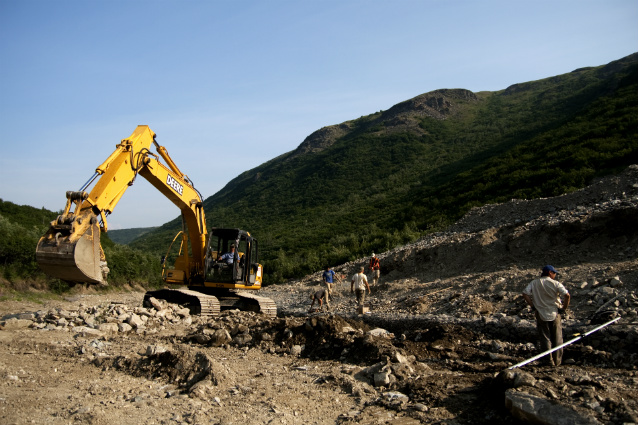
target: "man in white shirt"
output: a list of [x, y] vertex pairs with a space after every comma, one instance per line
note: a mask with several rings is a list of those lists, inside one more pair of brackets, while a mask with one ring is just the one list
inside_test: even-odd
[[366, 275], [364, 273], [364, 267], [361, 267], [359, 273], [354, 275], [351, 281], [351, 292], [355, 292], [357, 301], [359, 306], [363, 306], [365, 299], [365, 289], [367, 288], [369, 295], [370, 293], [370, 289]]
[[[543, 268], [541, 277], [530, 282], [524, 290], [522, 294], [526, 302], [534, 309], [537, 323], [537, 327], [542, 351], [546, 351], [563, 344], [561, 318], [561, 314], [568, 308], [570, 301], [570, 295], [566, 288], [559, 282], [555, 280], [557, 272], [553, 266], [548, 265]], [[547, 363], [550, 365], [557, 366], [561, 365], [563, 349], [552, 352]]]

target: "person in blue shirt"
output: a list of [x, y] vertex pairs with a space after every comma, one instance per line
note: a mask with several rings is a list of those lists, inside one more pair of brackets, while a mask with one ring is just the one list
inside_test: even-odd
[[329, 266], [326, 266], [325, 270], [322, 275], [324, 284], [326, 285], [328, 293], [327, 298], [332, 299], [332, 289], [334, 281], [335, 273]]
[[231, 244], [230, 248], [230, 252], [228, 252], [222, 255], [218, 258], [218, 261], [221, 262], [225, 263], [229, 265], [232, 265], [236, 259], [237, 255], [235, 251], [235, 245]]

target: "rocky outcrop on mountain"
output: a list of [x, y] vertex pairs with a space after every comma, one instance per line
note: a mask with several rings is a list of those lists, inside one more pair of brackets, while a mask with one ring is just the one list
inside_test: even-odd
[[342, 137], [359, 128], [382, 128], [384, 132], [395, 132], [407, 130], [421, 134], [425, 131], [418, 126], [423, 117], [430, 117], [438, 120], [442, 120], [449, 116], [454, 115], [457, 111], [459, 102], [478, 102], [479, 98], [475, 93], [464, 89], [442, 89], [423, 94], [395, 105], [386, 111], [369, 116], [366, 121], [348, 121], [337, 125], [327, 126], [314, 132], [306, 138], [292, 154], [291, 158], [308, 153], [316, 153], [329, 147]]
[[621, 174], [602, 179], [579, 191], [552, 198], [529, 200], [513, 200], [504, 204], [490, 205], [474, 209], [445, 232], [434, 234], [408, 246], [401, 247], [384, 254], [386, 271], [416, 270], [431, 279], [510, 268], [536, 268], [543, 264], [558, 263], [564, 267], [577, 265], [591, 260], [613, 262], [627, 261], [638, 258], [638, 166], [632, 165]]
[[323, 127], [309, 135], [299, 146], [293, 153], [293, 157], [304, 154], [318, 152], [330, 147], [334, 142], [345, 135], [351, 130], [352, 126], [351, 122], [346, 122], [341, 124]]
[[444, 119], [448, 116], [456, 113], [456, 104], [461, 101], [468, 102], [478, 102], [479, 98], [476, 94], [468, 90], [462, 89], [442, 89], [420, 95], [411, 99], [395, 105], [387, 111], [382, 114], [381, 119], [387, 122], [391, 122], [402, 117], [423, 117], [427, 116], [437, 119]]

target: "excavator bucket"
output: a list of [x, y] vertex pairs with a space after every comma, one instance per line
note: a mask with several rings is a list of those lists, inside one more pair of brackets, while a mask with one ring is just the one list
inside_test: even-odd
[[86, 283], [99, 284], [104, 283], [101, 264], [100, 230], [97, 224], [93, 224], [81, 238], [74, 242], [69, 242], [69, 238], [64, 236], [60, 233], [49, 233], [39, 240], [36, 250], [36, 260], [41, 269], [48, 275], [70, 283]]

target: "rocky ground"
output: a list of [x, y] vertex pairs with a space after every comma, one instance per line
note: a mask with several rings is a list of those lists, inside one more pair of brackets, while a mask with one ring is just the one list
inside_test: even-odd
[[[532, 201], [513, 200], [505, 204], [476, 208], [449, 230], [379, 255], [382, 266], [381, 282], [371, 290], [369, 314], [357, 315], [348, 282], [354, 271], [368, 259], [334, 266], [343, 283], [336, 285], [330, 311], [309, 312], [310, 294], [320, 287], [320, 273], [264, 290], [260, 294], [277, 300], [279, 317], [269, 318], [250, 312], [226, 311], [218, 318], [205, 320], [176, 305], [160, 302], [143, 306], [143, 292], [107, 294], [80, 291], [62, 301], [33, 304], [9, 301], [0, 304], [0, 423], [183, 424], [432, 424], [519, 423], [524, 419], [541, 423], [638, 424], [638, 166], [632, 166], [621, 175], [599, 181], [583, 190], [559, 197]], [[565, 349], [565, 364], [555, 369], [534, 362], [512, 370], [508, 368], [537, 354], [534, 320], [519, 293], [547, 262], [554, 265], [573, 298], [564, 326], [565, 340], [578, 339]], [[619, 320], [584, 338], [585, 333], [613, 319]]]

